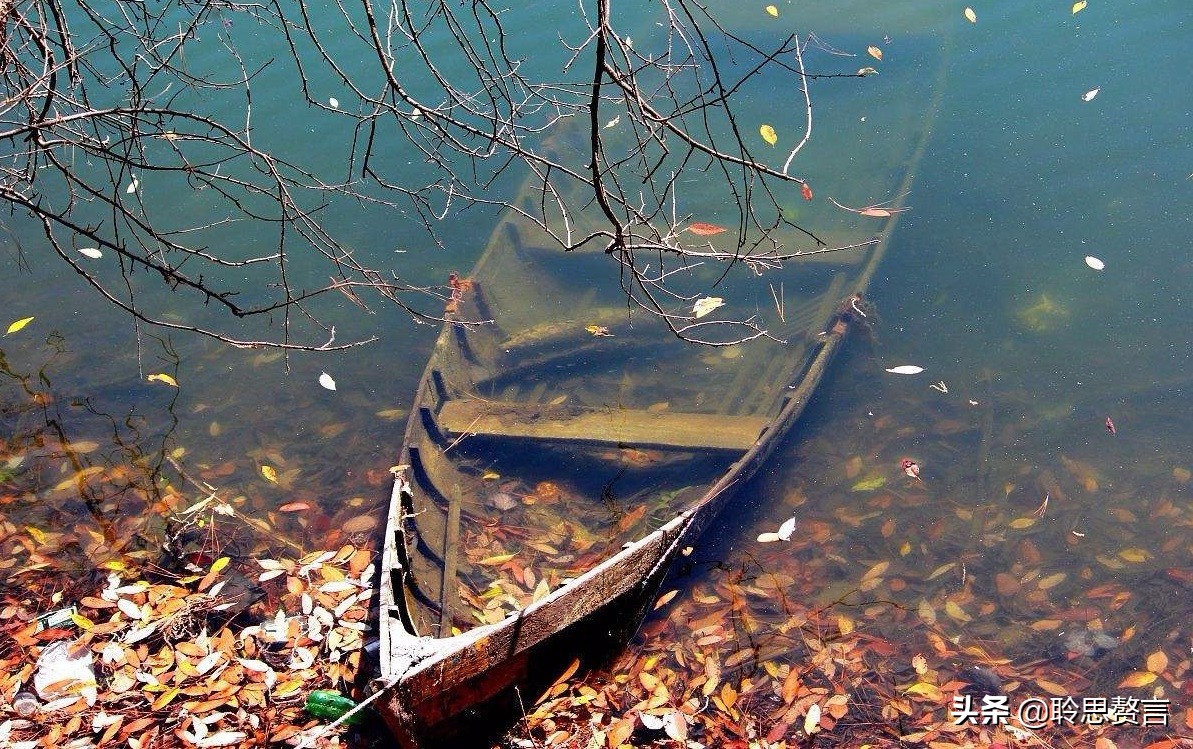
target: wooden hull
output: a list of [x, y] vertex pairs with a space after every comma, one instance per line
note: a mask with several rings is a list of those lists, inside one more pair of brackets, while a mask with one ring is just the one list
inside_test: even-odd
[[[832, 209], [823, 221], [835, 228], [830, 244], [854, 244], [881, 230], [876, 241], [862, 248], [791, 262], [762, 277], [717, 286], [731, 310], [752, 306], [772, 336], [746, 344], [713, 350], [675, 340], [655, 318], [627, 312], [612, 264], [603, 253], [551, 251], [540, 229], [513, 210], [502, 218], [441, 333], [415, 399], [394, 481], [383, 551], [380, 603], [381, 665], [376, 704], [403, 748], [449, 745], [487, 721], [488, 708], [529, 707], [538, 695], [534, 684], [547, 685], [579, 655], [620, 644], [637, 626], [670, 568], [791, 431], [853, 323], [861, 319], [854, 303], [875, 273], [899, 213], [879, 222]], [[905, 195], [926, 139], [925, 105], [904, 102], [909, 133], [880, 171], [883, 195]], [[533, 179], [518, 200], [529, 213], [543, 198]], [[799, 247], [803, 236], [774, 236], [779, 247]]]

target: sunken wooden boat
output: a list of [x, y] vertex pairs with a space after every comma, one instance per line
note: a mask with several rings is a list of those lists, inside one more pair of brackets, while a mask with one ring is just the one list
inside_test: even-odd
[[[492, 706], [527, 710], [539, 694], [526, 684], [549, 684], [579, 656], [596, 652], [598, 641], [620, 642], [634, 632], [668, 572], [791, 431], [852, 327], [864, 319], [863, 293], [882, 257], [899, 212], [875, 220], [817, 204], [824, 244], [855, 249], [806, 256], [716, 287], [729, 313], [757, 315], [770, 335], [722, 348], [679, 341], [655, 316], [629, 313], [613, 265], [601, 251], [562, 253], [526, 215], [544, 205], [541, 179], [531, 179], [497, 226], [474, 270], [463, 280], [418, 388], [395, 474], [383, 551], [380, 599], [380, 670], [374, 704], [404, 748], [449, 745], [470, 732]], [[904, 195], [927, 136], [923, 102], [908, 104], [904, 141], [878, 149], [871, 182], [841, 182], [837, 199]], [[767, 237], [776, 249], [822, 248], [795, 230]], [[559, 132], [550, 147], [584, 153], [585, 138]], [[728, 233], [690, 239], [733, 250], [736, 237]], [[716, 217], [712, 203], [693, 215]]]

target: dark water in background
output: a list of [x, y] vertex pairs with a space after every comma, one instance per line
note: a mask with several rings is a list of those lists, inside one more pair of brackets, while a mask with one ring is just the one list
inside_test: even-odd
[[[970, 25], [956, 6], [930, 2], [779, 4], [781, 22], [826, 40], [872, 36], [896, 65], [901, 41], [926, 32], [951, 39], [945, 95], [904, 216], [871, 291], [881, 317], [871, 342], [854, 341], [792, 444], [749, 490], [759, 498], [718, 533], [724, 548], [751, 543], [759, 527], [784, 518], [786, 504], [766, 505], [796, 488], [826, 514], [859, 500], [845, 465], [860, 458], [860, 478], [877, 471], [896, 483], [901, 455], [920, 459], [929, 494], [950, 512], [994, 501], [1019, 501], [1027, 514], [1054, 485], [1071, 499], [1056, 520], [1097, 536], [1109, 556], [1124, 547], [1149, 549], [1151, 568], [1190, 566], [1190, 544], [1164, 523], [1132, 523], [1098, 512], [1103, 501], [1146, 518], [1148, 503], [1162, 494], [1188, 514], [1190, 447], [1191, 221], [1193, 162], [1188, 140], [1193, 101], [1186, 56], [1193, 47], [1193, 22], [1184, 0], [1094, 3], [1074, 18], [1065, 4], [1018, 0], [974, 5], [979, 22]], [[380, 335], [379, 343], [343, 354], [279, 356], [173, 335], [165, 345], [145, 330], [139, 339], [128, 321], [89, 292], [77, 277], [41, 256], [37, 232], [16, 226], [26, 265], [19, 273], [15, 245], [8, 242], [0, 289], [8, 319], [37, 316], [31, 327], [0, 342], [7, 374], [0, 386], [7, 428], [16, 433], [49, 425], [72, 441], [96, 441], [113, 463], [178, 451], [193, 465], [229, 466], [219, 480], [234, 492], [272, 492], [258, 473], [263, 462], [299, 471], [276, 502], [309, 501], [329, 515], [351, 500], [362, 514], [379, 511], [387, 493], [382, 480], [398, 453], [404, 417], [436, 331], [381, 305], [368, 316], [344, 299], [329, 314], [342, 338]], [[437, 248], [407, 217], [352, 204], [328, 212], [328, 221], [346, 230], [362, 258], [423, 284], [441, 284], [450, 270], [470, 268], [495, 219], [481, 210], [442, 228], [444, 244]], [[335, 159], [336, 116], [297, 102], [284, 66], [258, 80], [258, 123], [286, 122], [275, 136], [306, 157]], [[22, 501], [20, 523], [41, 524], [74, 504], [62, 492]], [[825, 174], [849, 155], [817, 153], [815, 136], [809, 148], [809, 170]], [[240, 44], [272, 44], [276, 40], [237, 18], [233, 32]], [[775, 21], [745, 5], [725, 23], [758, 28]], [[144, 373], [174, 370], [180, 390], [145, 382]], [[566, 3], [542, 5], [561, 29], [575, 17]], [[924, 375], [900, 379], [881, 370], [909, 362], [925, 367]], [[311, 549], [319, 546], [318, 524], [291, 526]], [[908, 523], [928, 522], [944, 511], [919, 508], [907, 515]], [[545, 22], [536, 16], [532, 29], [511, 29], [527, 45]], [[322, 370], [336, 377], [338, 391], [326, 392], [315, 381]], [[190, 194], [157, 195], [195, 211]], [[864, 107], [864, 86], [840, 105]], [[1085, 266], [1087, 254], [1106, 261], [1101, 273]], [[1118, 568], [1094, 564], [1095, 573], [1113, 578]], [[320, 94], [346, 97], [328, 80]], [[45, 468], [49, 480], [76, 467]], [[411, 158], [395, 143], [388, 158]], [[1108, 416], [1118, 425], [1115, 437], [1103, 425]], [[927, 388], [941, 380], [949, 393]]]

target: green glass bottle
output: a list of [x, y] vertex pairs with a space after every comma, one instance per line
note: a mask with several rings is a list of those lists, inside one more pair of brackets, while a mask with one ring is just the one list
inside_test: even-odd
[[[356, 702], [334, 690], [316, 690], [311, 692], [306, 701], [306, 711], [312, 716], [330, 721], [334, 721], [356, 706]], [[351, 724], [357, 724], [362, 717], [362, 713], [356, 713], [344, 722]]]

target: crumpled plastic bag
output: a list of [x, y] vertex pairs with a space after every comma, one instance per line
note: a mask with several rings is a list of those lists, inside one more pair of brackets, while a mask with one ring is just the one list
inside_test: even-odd
[[32, 685], [40, 698], [48, 702], [77, 695], [83, 696], [89, 706], [94, 706], [98, 696], [97, 684], [92, 665], [93, 661], [90, 649], [84, 646], [78, 653], [73, 653], [67, 641], [58, 641], [45, 647], [38, 659]]

